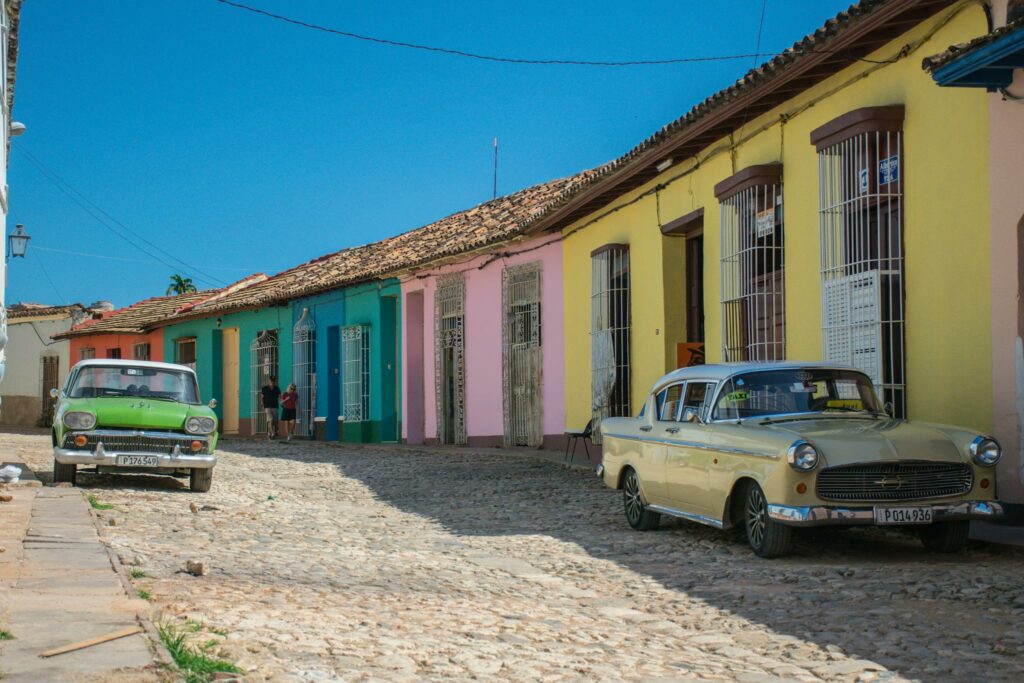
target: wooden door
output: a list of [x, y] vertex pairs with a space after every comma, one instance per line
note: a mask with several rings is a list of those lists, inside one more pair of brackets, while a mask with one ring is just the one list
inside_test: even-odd
[[222, 385], [223, 389], [222, 418], [222, 431], [226, 434], [237, 434], [239, 430], [239, 328], [227, 328], [222, 331]]

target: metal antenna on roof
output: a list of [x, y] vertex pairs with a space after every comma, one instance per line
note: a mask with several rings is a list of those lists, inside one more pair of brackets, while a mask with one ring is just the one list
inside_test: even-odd
[[494, 157], [493, 187], [492, 199], [496, 199], [497, 195], [498, 162], [498, 138], [494, 137], [493, 141]]

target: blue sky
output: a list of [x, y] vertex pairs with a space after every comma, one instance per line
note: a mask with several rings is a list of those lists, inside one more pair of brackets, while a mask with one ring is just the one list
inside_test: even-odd
[[[110, 300], [119, 306], [164, 292], [172, 272], [192, 275], [201, 287], [235, 280], [253, 272], [274, 273], [316, 256], [411, 229], [490, 199], [492, 186], [492, 137], [500, 137], [499, 194], [598, 165], [623, 153], [703, 98], [737, 79], [754, 60], [627, 68], [504, 65], [363, 43], [279, 23], [207, 0], [27, 0], [23, 5], [14, 117], [28, 126], [11, 150], [9, 230], [19, 221], [33, 237], [28, 257], [10, 264], [7, 301], [59, 302]], [[265, 10], [348, 31], [502, 56], [598, 60], [634, 60], [752, 53], [757, 39], [762, 0], [646, 2], [397, 2], [356, 4], [319, 0], [243, 0]], [[849, 4], [849, 0], [768, 0], [760, 51], [772, 53], [788, 46]], [[152, 254], [143, 253], [96, 221], [97, 208], [175, 258], [133, 239]]]

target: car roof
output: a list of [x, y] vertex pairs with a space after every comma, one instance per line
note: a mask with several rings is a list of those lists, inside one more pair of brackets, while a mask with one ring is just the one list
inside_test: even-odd
[[184, 365], [152, 361], [121, 359], [88, 359], [79, 361], [75, 367], [88, 367], [92, 366], [109, 367], [140, 367], [179, 371], [185, 371], [195, 374], [193, 369]]
[[685, 380], [699, 380], [722, 381], [735, 375], [750, 372], [778, 370], [813, 369], [860, 370], [848, 365], [817, 361], [783, 361], [779, 362], [737, 362], [691, 366], [675, 370], [665, 375], [655, 383], [656, 390], [667, 384]]

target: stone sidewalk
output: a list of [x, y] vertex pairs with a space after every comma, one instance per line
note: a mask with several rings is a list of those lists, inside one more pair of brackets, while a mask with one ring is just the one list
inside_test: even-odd
[[45, 659], [38, 656], [42, 651], [141, 624], [137, 615], [148, 610], [147, 602], [129, 597], [98, 534], [86, 501], [78, 489], [11, 486], [5, 493], [14, 499], [0, 504], [0, 628], [14, 638], [0, 641], [0, 678], [6, 681], [158, 681], [151, 643], [143, 633]]

